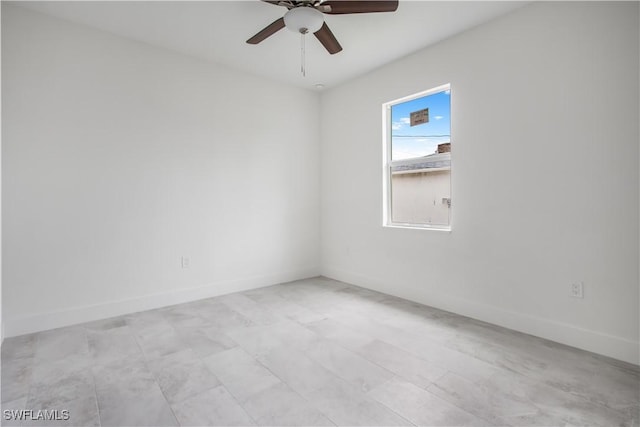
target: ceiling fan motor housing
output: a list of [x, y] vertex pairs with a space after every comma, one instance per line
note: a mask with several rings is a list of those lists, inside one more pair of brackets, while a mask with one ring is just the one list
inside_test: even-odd
[[287, 28], [292, 31], [304, 34], [317, 32], [322, 26], [324, 22], [323, 14], [319, 11], [312, 7], [304, 6], [298, 7], [289, 10], [284, 16], [284, 21]]

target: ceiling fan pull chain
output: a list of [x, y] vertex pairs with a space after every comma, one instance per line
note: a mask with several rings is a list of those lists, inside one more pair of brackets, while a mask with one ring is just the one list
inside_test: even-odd
[[305, 76], [306, 78], [306, 66], [305, 61], [306, 63], [305, 50], [305, 35], [302, 31], [301, 34], [301, 72], [304, 78]]

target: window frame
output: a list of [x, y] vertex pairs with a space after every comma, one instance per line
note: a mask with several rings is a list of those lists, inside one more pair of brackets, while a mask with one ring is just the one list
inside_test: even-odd
[[[382, 108], [382, 138], [383, 154], [382, 158], [383, 174], [383, 216], [382, 226], [390, 228], [399, 228], [425, 230], [446, 231], [451, 233], [453, 220], [453, 210], [450, 210], [449, 225], [440, 225], [392, 222], [392, 188], [391, 184], [392, 170], [393, 166], [402, 166], [416, 164], [424, 162], [423, 157], [417, 157], [412, 159], [392, 160], [392, 119], [391, 108], [395, 105], [410, 101], [445, 91], [451, 91], [451, 83], [446, 83], [430, 89], [387, 102], [383, 103]], [[450, 174], [452, 174], [453, 166], [453, 157], [451, 154], [451, 164], [449, 168]], [[452, 197], [452, 188], [450, 188], [450, 200]], [[451, 180], [450, 187], [452, 187]]]

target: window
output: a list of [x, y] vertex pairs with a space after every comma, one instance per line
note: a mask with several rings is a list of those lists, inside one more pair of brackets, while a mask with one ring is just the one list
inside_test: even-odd
[[451, 208], [451, 176], [450, 85], [446, 84], [411, 96], [387, 103], [383, 105], [384, 161], [384, 202], [383, 221], [385, 226], [399, 226], [450, 230]]

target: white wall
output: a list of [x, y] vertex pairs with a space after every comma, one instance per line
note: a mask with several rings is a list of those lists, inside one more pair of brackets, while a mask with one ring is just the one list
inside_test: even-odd
[[432, 171], [423, 172], [409, 171], [396, 172], [391, 174], [391, 186], [390, 190], [393, 195], [391, 202], [391, 220], [396, 223], [415, 224], [426, 224], [440, 226], [449, 226], [450, 208], [445, 199], [449, 199], [451, 194], [451, 176], [449, 170]]
[[[535, 3], [324, 93], [321, 102], [322, 271], [325, 275], [632, 362], [638, 363], [639, 307], [638, 238], [639, 141], [638, 3], [548, 3]], [[381, 103], [447, 83], [452, 83], [452, 232], [382, 228]], [[585, 299], [568, 298], [571, 281], [584, 281]]]
[[[7, 336], [315, 275], [319, 273], [319, 158], [318, 94], [296, 89], [5, 4], [2, 8], [2, 68], [4, 281], [4, 312]], [[190, 257], [190, 269], [180, 269], [182, 255]]]
[[[2, 310], [2, 288], [3, 290], [2, 281], [2, 214], [2, 202], [1, 198], [2, 176], [2, 124], [0, 119], [0, 347], [4, 340], [4, 326]], [[0, 82], [1, 80], [1, 57], [0, 59]], [[2, 98], [2, 91], [0, 85], [0, 101]], [[2, 18], [1, 6], [0, 9], [0, 23]], [[1, 102], [0, 103], [0, 118], [2, 114]], [[0, 30], [0, 47], [2, 39]]]

